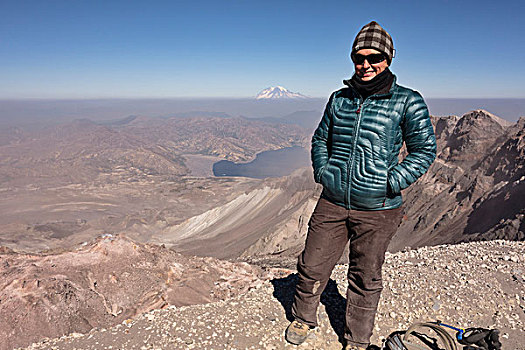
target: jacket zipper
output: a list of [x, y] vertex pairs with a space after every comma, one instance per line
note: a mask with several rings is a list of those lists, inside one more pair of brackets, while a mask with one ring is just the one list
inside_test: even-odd
[[[353, 172], [353, 162], [351, 162], [356, 145], [358, 136], [360, 123], [361, 119], [361, 115], [360, 115], [362, 107], [365, 101], [359, 101], [361, 102], [356, 111], [357, 117], [356, 127], [356, 131], [354, 134], [353, 146], [349, 156], [348, 164], [350, 165], [350, 169], [347, 173], [347, 190], [345, 194], [345, 203], [346, 207], [349, 207], [350, 199], [349, 192], [350, 194], [350, 179]], [[367, 99], [373, 96], [379, 97], [386, 96], [391, 94], [390, 92], [383, 94], [378, 94], [367, 97]], [[384, 207], [386, 204], [387, 195], [386, 194], [382, 206]], [[396, 83], [394, 82], [392, 86]]]
[[348, 164], [350, 165], [350, 169], [347, 173], [347, 189], [345, 195], [345, 202], [347, 208], [349, 208], [350, 198], [350, 182], [353, 171], [353, 166], [354, 162], [352, 161], [356, 146], [358, 137], [361, 118], [361, 111], [364, 101], [360, 103], [360, 104], [357, 110], [356, 109], [357, 118], [354, 135], [353, 143], [351, 151], [349, 155]]

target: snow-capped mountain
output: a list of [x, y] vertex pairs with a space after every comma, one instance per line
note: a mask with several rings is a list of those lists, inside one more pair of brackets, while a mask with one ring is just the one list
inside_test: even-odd
[[308, 97], [299, 93], [292, 92], [281, 86], [277, 86], [275, 87], [270, 87], [263, 90], [257, 94], [256, 98], [257, 100], [262, 99], [278, 99], [299, 98], [306, 98]]

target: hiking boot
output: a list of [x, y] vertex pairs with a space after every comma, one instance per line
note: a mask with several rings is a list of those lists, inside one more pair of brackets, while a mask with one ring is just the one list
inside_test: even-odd
[[309, 326], [300, 322], [301, 321], [294, 320], [290, 324], [286, 330], [285, 335], [286, 340], [290, 343], [295, 344], [293, 345], [298, 345], [304, 342], [307, 338], [310, 328]]

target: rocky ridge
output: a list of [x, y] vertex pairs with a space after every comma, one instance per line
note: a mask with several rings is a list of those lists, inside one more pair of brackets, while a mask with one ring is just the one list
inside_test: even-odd
[[0, 249], [0, 349], [5, 350], [18, 346], [27, 345], [44, 337], [55, 337], [74, 332], [86, 333], [95, 328], [106, 328], [154, 309], [210, 302], [228, 299], [262, 283], [263, 272], [259, 268], [243, 263], [234, 263], [208, 258], [188, 257], [159, 245], [140, 244], [122, 236], [104, 235], [93, 242], [67, 252], [52, 254], [20, 254], [8, 249]]
[[295, 146], [303, 146], [307, 144], [308, 136], [305, 130], [294, 124], [271, 123], [239, 117], [223, 118], [225, 117], [194, 116], [190, 118], [170, 118], [166, 119], [152, 118], [137, 118], [130, 123], [122, 126], [118, 130], [135, 136], [147, 143], [159, 144], [173, 147], [177, 154], [190, 153], [220, 157], [232, 161], [245, 161], [252, 160], [257, 153], [268, 150], [272, 150]]
[[525, 208], [522, 200], [525, 196], [525, 117], [520, 118], [518, 123], [511, 125], [483, 110], [477, 110], [458, 118], [453, 116], [434, 119], [438, 149], [438, 155], [428, 172], [404, 193], [406, 217], [390, 247], [394, 251], [408, 245], [414, 247], [426, 245], [493, 239], [525, 240]]
[[96, 123], [88, 119], [83, 119], [35, 131], [25, 131], [16, 128], [0, 133], [0, 182], [1, 186], [20, 187], [30, 184], [34, 185], [49, 184], [54, 186], [74, 183], [134, 181], [155, 176], [164, 176], [179, 177], [190, 173], [183, 154], [196, 154], [212, 156], [233, 161], [250, 161], [260, 152], [295, 146], [304, 146], [308, 137], [305, 130], [297, 125], [272, 123], [243, 118], [195, 116], [187, 118], [158, 118], [136, 117], [122, 123], [106, 124]]
[[[393, 331], [407, 328], [412, 322], [440, 320], [446, 323], [463, 327], [479, 327], [498, 328], [501, 332], [500, 338], [504, 349], [524, 350], [525, 344], [525, 242], [491, 241], [427, 247], [387, 254], [383, 271], [384, 289], [379, 306], [372, 342], [379, 346], [382, 339]], [[337, 265], [330, 282], [322, 297], [318, 317], [320, 325], [303, 345], [296, 347], [286, 343], [282, 335], [288, 322], [296, 277], [293, 270], [270, 269], [268, 277], [259, 285], [243, 294], [226, 300], [200, 305], [178, 307], [170, 306], [163, 310], [151, 311], [131, 320], [127, 320], [113, 327], [93, 330], [85, 334], [75, 333], [53, 339], [46, 339], [25, 349], [44, 349], [70, 350], [77, 349], [245, 349], [341, 349], [340, 337], [342, 333], [346, 283], [346, 265]]]

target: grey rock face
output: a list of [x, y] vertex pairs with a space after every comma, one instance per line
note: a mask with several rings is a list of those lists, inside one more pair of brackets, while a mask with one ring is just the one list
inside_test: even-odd
[[523, 183], [525, 179], [525, 122], [522, 120], [511, 126], [487, 112], [479, 110], [467, 114], [458, 119], [450, 117], [434, 119], [439, 152], [436, 161], [422, 178], [405, 192], [406, 217], [390, 247], [391, 250], [398, 250], [406, 246], [418, 247], [424, 245], [502, 238], [516, 240], [525, 240], [525, 234], [523, 221], [525, 206], [525, 187]]

